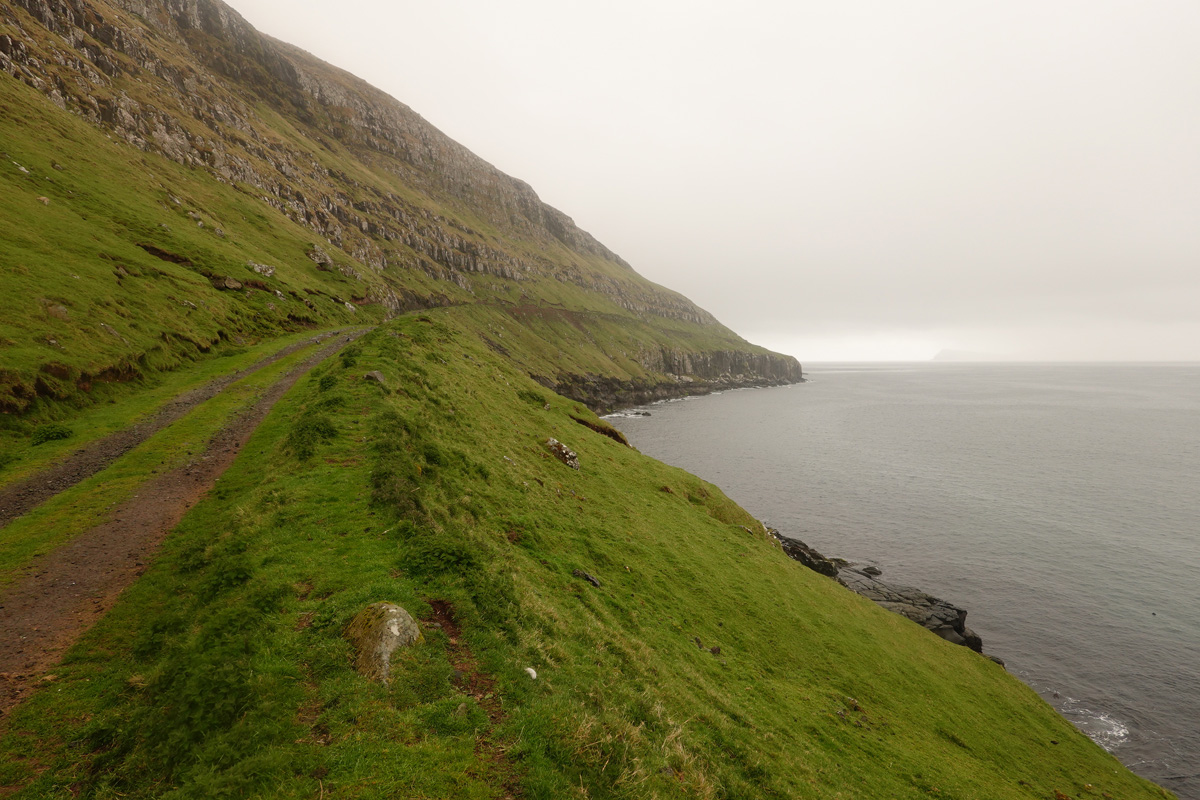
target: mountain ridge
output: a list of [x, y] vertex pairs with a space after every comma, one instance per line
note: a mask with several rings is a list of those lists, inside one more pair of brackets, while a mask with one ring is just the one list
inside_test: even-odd
[[[296, 151], [283, 147], [256, 124], [248, 100], [212, 76], [229, 77], [289, 105], [319, 131], [371, 158], [386, 157], [385, 167], [432, 196], [448, 196], [490, 214], [486, 221], [518, 234], [556, 240], [574, 251], [591, 254], [631, 272], [629, 264], [575, 225], [567, 215], [541, 202], [529, 184], [503, 173], [446, 136], [409, 107], [349, 73], [323, 62], [304, 51], [259, 33], [235, 11], [213, 0], [173, 0], [160, 6], [125, 0], [116, 5], [139, 20], [114, 21], [91, 14], [97, 5], [74, 0], [51, 7], [49, 0], [18, 0], [24, 10], [97, 66], [98, 72], [54, 49], [42, 61], [10, 35], [0, 51], [15, 70], [61, 107], [74, 109], [95, 123], [106, 125], [128, 142], [190, 166], [206, 166], [222, 179], [269, 192], [264, 201], [297, 220], [370, 267], [380, 271], [389, 261], [376, 239], [399, 240], [442, 267], [466, 273], [484, 273], [515, 280], [539, 264], [518, 264], [480, 240], [479, 232], [449, 219], [435, 220], [451, 231], [423, 227], [400, 197], [354, 198], [349, 192], [364, 187], [351, 176], [323, 170], [317, 177], [336, 188], [311, 199], [302, 192], [305, 175]], [[185, 94], [204, 130], [183, 123], [179, 108], [139, 101], [121, 83], [148, 73]], [[663, 298], [643, 309], [630, 303], [629, 310], [672, 315], [706, 324], [716, 320], [675, 293], [662, 289]], [[147, 42], [157, 33], [188, 49], [212, 74], [172, 67]], [[83, 71], [94, 86], [87, 93], [56, 76], [46, 61], [56, 61]], [[277, 151], [270, 170], [259, 168], [242, 152], [266, 149]], [[111, 97], [95, 96], [97, 87], [108, 89]], [[161, 23], [156, 31], [147, 20]]]
[[[561, 212], [542, 202], [528, 183], [507, 175], [446, 136], [412, 109], [349, 73], [256, 30], [235, 11], [215, 0], [18, 0], [0, 5], [0, 73], [8, 73], [49, 100], [51, 107], [40, 111], [8, 89], [24, 117], [10, 119], [8, 156], [23, 173], [9, 176], [15, 190], [32, 201], [42, 195], [52, 210], [5, 209], [10, 229], [39, 230], [46, 214], [60, 214], [81, 241], [110, 242], [66, 263], [48, 242], [0, 242], [0, 258], [99, 281], [108, 280], [102, 260], [118, 264], [118, 275], [165, 274], [185, 296], [141, 296], [140, 329], [66, 279], [11, 321], [5, 339], [17, 349], [0, 373], [0, 406], [11, 414], [62, 401], [87, 402], [89, 385], [137, 378], [205, 354], [225, 341], [256, 340], [294, 329], [380, 320], [414, 309], [477, 303], [571, 311], [608, 357], [588, 370], [538, 371], [548, 386], [577, 385], [583, 375], [656, 386], [656, 395], [703, 392], [706, 386], [757, 385], [801, 380], [799, 362], [748, 343], [678, 292], [653, 284]], [[626, 318], [647, 346], [645, 359], [619, 369], [630, 349], [596, 337], [612, 318]], [[662, 365], [706, 362], [662, 355], [712, 353], [738, 368], [733, 373], [697, 375], [662, 372]], [[177, 312], [176, 303], [190, 303], [210, 318], [149, 327]], [[97, 175], [95, 156], [111, 164], [107, 181], [81, 185], [79, 177]], [[23, 131], [39, 126], [49, 130], [46, 139], [21, 150]], [[106, 140], [54, 116], [53, 108], [85, 121]], [[137, 189], [127, 197], [111, 190], [121, 182]], [[94, 157], [71, 162], [70, 155], [87, 151]], [[76, 321], [86, 307], [88, 324]]]

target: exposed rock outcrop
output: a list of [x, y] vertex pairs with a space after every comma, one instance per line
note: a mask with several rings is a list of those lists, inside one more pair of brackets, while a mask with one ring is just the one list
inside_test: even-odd
[[355, 670], [368, 679], [386, 684], [390, 681], [391, 657], [397, 649], [409, 646], [424, 639], [417, 624], [405, 608], [386, 602], [378, 602], [370, 605], [357, 614], [347, 627], [344, 635], [355, 649]]
[[982, 642], [980, 637], [965, 624], [967, 612], [959, 607], [915, 588], [885, 583], [856, 567], [848, 566], [839, 570], [837, 576], [838, 581], [856, 593], [873, 601], [882, 607], [906, 617], [953, 643], [966, 646], [982, 654]]
[[566, 465], [575, 470], [579, 470], [580, 466], [577, 454], [565, 445], [553, 438], [549, 438], [546, 442], [547, 449], [557, 458]]
[[597, 588], [601, 588], [601, 582], [595, 576], [576, 568], [572, 573], [573, 576], [583, 580]]
[[[768, 533], [778, 540], [785, 554], [816, 572], [836, 580], [847, 588], [888, 610], [902, 615], [949, 641], [982, 653], [982, 639], [965, 624], [967, 611], [916, 588], [885, 583], [877, 577], [882, 573], [878, 568], [857, 566], [840, 559], [827, 558], [800, 540], [785, 536], [774, 529], [768, 528]], [[999, 659], [992, 659], [1003, 664]]]
[[[786, 385], [803, 381], [800, 364], [795, 358], [772, 353], [751, 353], [732, 351], [714, 351], [698, 353], [675, 353], [672, 360], [652, 358], [642, 364], [648, 369], [668, 372], [668, 381], [622, 380], [610, 376], [562, 374], [553, 379], [537, 375], [531, 376], [541, 384], [561, 395], [581, 402], [598, 414], [606, 414], [618, 409], [687, 396], [702, 395], [721, 390]], [[665, 351], [654, 351], [660, 355]]]

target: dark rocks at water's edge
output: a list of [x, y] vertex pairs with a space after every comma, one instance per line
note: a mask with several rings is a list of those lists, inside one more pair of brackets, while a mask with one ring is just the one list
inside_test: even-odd
[[656, 379], [635, 378], [627, 379], [589, 374], [561, 373], [554, 378], [531, 373], [532, 378], [556, 393], [582, 403], [597, 414], [607, 414], [621, 408], [630, 408], [656, 402], [738, 388], [757, 388], [805, 382], [801, 365], [794, 357], [775, 353], [728, 350], [690, 352], [668, 347], [650, 347], [634, 355], [634, 359], [650, 374], [660, 376]]
[[623, 380], [613, 377], [572, 375], [557, 383], [547, 381], [539, 376], [532, 376], [540, 383], [556, 393], [581, 403], [599, 415], [609, 414], [618, 409], [651, 404], [656, 402], [710, 394], [714, 392], [738, 388], [760, 388], [786, 385], [798, 382], [793, 380], [750, 377], [731, 377], [724, 380], [683, 380], [686, 376], [675, 382], [650, 383], [637, 380]]
[[839, 567], [836, 562], [823, 556], [817, 551], [800, 540], [783, 536], [773, 529], [768, 529], [769, 533], [778, 540], [786, 555], [814, 571], [832, 578], [838, 578]]
[[[962, 645], [983, 654], [981, 637], [965, 624], [967, 611], [916, 588], [886, 583], [878, 578], [882, 571], [872, 566], [863, 567], [840, 559], [826, 557], [800, 540], [785, 536], [773, 528], [767, 531], [778, 541], [787, 555], [814, 571], [835, 579], [843, 586], [888, 610], [902, 615], [952, 643]], [[986, 656], [1002, 665], [1003, 661], [993, 656]]]
[[905, 616], [952, 643], [966, 646], [975, 651], [982, 653], [982, 642], [980, 637], [965, 624], [966, 611], [952, 604], [914, 588], [887, 584], [853, 566], [847, 566], [839, 570], [837, 578], [840, 583], [856, 593], [871, 600], [886, 609]]
[[[637, 379], [625, 380], [609, 376], [569, 374], [559, 376], [557, 381], [538, 375], [531, 375], [534, 379], [556, 393], [582, 403], [597, 414], [608, 414], [618, 409], [647, 405], [656, 402], [740, 388], [761, 388], [805, 382], [794, 359], [765, 358], [759, 363], [745, 365], [747, 371], [721, 372], [710, 376], [667, 373], [669, 380], [654, 382]], [[700, 355], [732, 355], [726, 353]]]

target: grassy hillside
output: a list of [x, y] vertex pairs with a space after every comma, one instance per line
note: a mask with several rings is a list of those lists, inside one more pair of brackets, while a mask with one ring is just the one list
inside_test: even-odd
[[[377, 305], [351, 312], [344, 303], [363, 300], [369, 289], [339, 272], [323, 272], [305, 256], [309, 235], [254, 199], [161, 157], [143, 153], [108, 139], [91, 124], [53, 107], [41, 94], [0, 76], [0, 102], [6, 110], [0, 118], [0, 230], [0, 283], [4, 291], [4, 314], [0, 316], [0, 411], [35, 418], [53, 417], [56, 406], [95, 402], [125, 383], [265, 337], [273, 338], [294, 330], [383, 317]], [[236, 278], [241, 289], [215, 288], [216, 279]], [[254, 272], [249, 262], [276, 267], [270, 277]]]
[[[473, 303], [571, 314], [573, 327], [588, 329], [591, 350], [630, 361], [626, 372], [663, 386], [677, 379], [660, 368], [660, 351], [750, 353], [785, 379], [799, 379], [799, 364], [750, 345], [676, 292], [652, 284], [559, 212], [543, 204], [528, 186], [485, 163], [393, 99], [310, 55], [261, 35], [220, 2], [201, 0], [193, 6], [125, 0], [68, 0], [59, 4], [22, 0], [0, 4], [0, 108], [0, 284], [7, 302], [0, 318], [0, 414], [44, 420], [62, 409], [125, 394], [120, 386], [207, 356], [227, 345], [269, 339], [295, 330], [378, 321], [415, 308]], [[583, 375], [544, 372], [551, 385]]]
[[[296, 386], [266, 422], [212, 495], [187, 516], [154, 565], [13, 717], [0, 743], [0, 783], [27, 797], [504, 797], [515, 792], [527, 797], [1160, 798], [1168, 794], [1131, 774], [997, 665], [892, 615], [786, 558], [758, 524], [710, 484], [652, 460], [576, 420], [604, 425], [579, 404], [545, 391], [517, 363], [537, 357], [530, 328], [506, 337], [507, 357], [491, 347], [497, 312], [468, 306], [405, 316], [376, 330]], [[380, 599], [399, 603], [426, 622], [423, 641], [397, 657], [395, 680], [386, 688], [356, 675], [342, 629], [359, 609]], [[547, 452], [548, 436], [577, 451], [581, 468], [575, 472]], [[361, 379], [370, 369], [383, 372], [385, 385]], [[600, 580], [599, 588], [573, 574], [577, 569]]]
[[[245, 188], [213, 180], [211, 175], [110, 139], [93, 125], [59, 109], [39, 93], [0, 74], [0, 195], [0, 282], [6, 299], [0, 321], [0, 427], [28, 436], [28, 425], [64, 415], [67, 409], [128, 396], [129, 389], [157, 381], [160, 372], [292, 331], [380, 321], [406, 307], [477, 303], [493, 306], [500, 318], [552, 328], [570, 343], [547, 350], [527, 365], [553, 385], [570, 376], [596, 373], [668, 386], [677, 379], [656, 369], [646, 356], [666, 350], [694, 353], [721, 351], [766, 357], [767, 351], [747, 343], [720, 325], [635, 313], [602, 292], [588, 291], [574, 282], [540, 278], [495, 283], [498, 292], [469, 291], [418, 269], [376, 272], [323, 240], [319, 245], [337, 266], [320, 266], [308, 256], [314, 235]], [[626, 269], [628, 281], [642, 280]]]
[[[473, 156], [395, 100], [305, 53], [260, 35], [218, 0], [4, 0], [0, 15], [0, 489], [9, 489], [84, 445], [149, 418], [180, 394], [220, 378], [229, 386], [62, 493], [0, 528], [0, 604], [4, 593], [153, 480], [202, 456], [212, 436], [311, 351], [310, 334], [350, 325], [376, 329], [296, 384], [119, 602], [0, 725], [0, 794], [24, 797], [663, 798], [1165, 798], [1165, 792], [1133, 776], [995, 664], [883, 611], [785, 557], [759, 524], [709, 484], [637, 454], [587, 409], [718, 385], [797, 381], [800, 364], [745, 342], [681, 295], [649, 282], [522, 184]], [[357, 675], [343, 631], [354, 614], [376, 600], [401, 603], [422, 621], [424, 640], [396, 657], [393, 683], [383, 687]], [[545, 444], [553, 436], [580, 454], [578, 472], [557, 460]], [[290, 345], [301, 348], [249, 375], [241, 372]]]

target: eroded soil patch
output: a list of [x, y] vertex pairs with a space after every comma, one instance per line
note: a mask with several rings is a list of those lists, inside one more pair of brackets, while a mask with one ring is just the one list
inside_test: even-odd
[[[506, 718], [495, 678], [480, 669], [478, 661], [462, 637], [462, 632], [451, 603], [445, 600], [431, 600], [433, 614], [424, 624], [435, 623], [446, 634], [449, 641], [447, 654], [454, 671], [454, 684], [458, 690], [472, 697], [484, 711], [493, 727], [499, 724]], [[505, 800], [514, 800], [523, 796], [514, 766], [507, 758], [506, 748], [487, 735], [476, 737], [475, 751], [481, 760], [491, 765], [504, 793]]]

